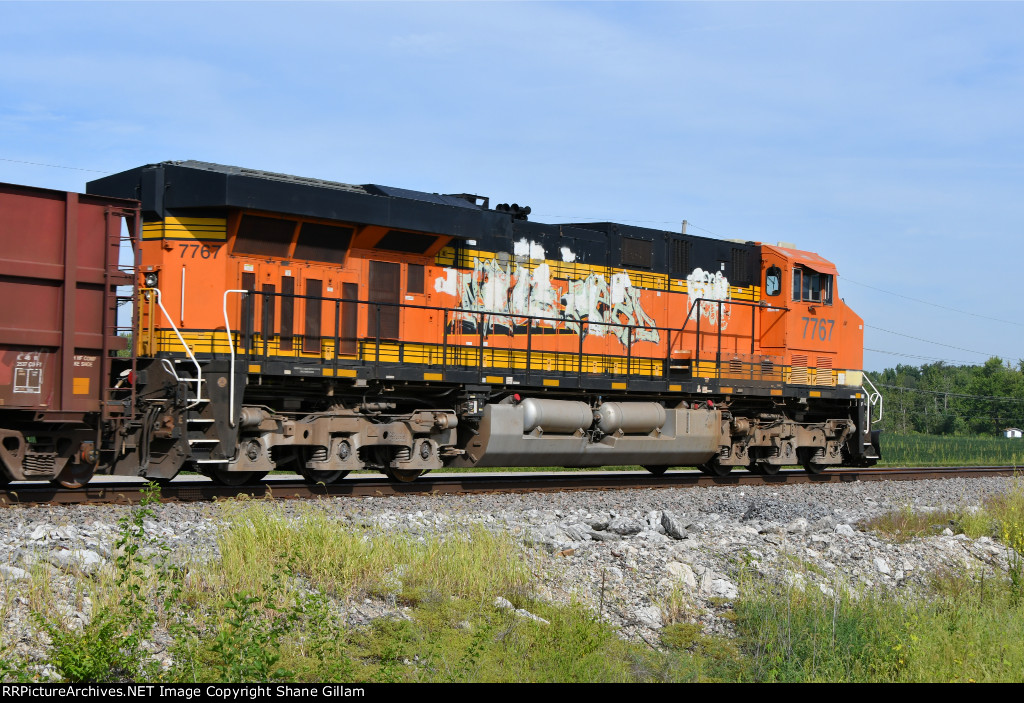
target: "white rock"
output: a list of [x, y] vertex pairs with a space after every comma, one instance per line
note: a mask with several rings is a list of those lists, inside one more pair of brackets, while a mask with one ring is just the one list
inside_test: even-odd
[[709, 591], [712, 595], [729, 599], [735, 599], [738, 595], [738, 589], [733, 583], [726, 579], [721, 578], [711, 580]]
[[673, 513], [669, 511], [662, 511], [661, 520], [661, 525], [669, 537], [679, 540], [687, 537], [687, 531], [683, 525], [682, 520]]
[[494, 601], [493, 605], [500, 609], [515, 609], [512, 603], [503, 597], [498, 596]]
[[69, 525], [69, 526], [58, 527], [53, 532], [54, 537], [59, 540], [73, 540], [79, 536], [79, 531], [73, 526]]
[[91, 550], [59, 550], [48, 553], [47, 558], [50, 563], [59, 568], [74, 570], [87, 575], [94, 574], [105, 561], [99, 554]]
[[604, 576], [606, 581], [613, 583], [624, 581], [624, 576], [623, 572], [620, 568], [613, 566], [609, 566], [604, 569]]
[[635, 537], [639, 540], [655, 544], [666, 543], [671, 541], [669, 537], [653, 530], [644, 530]]
[[692, 569], [689, 565], [682, 563], [673, 561], [666, 564], [666, 570], [672, 578], [672, 579], [681, 583], [687, 587], [691, 591], [697, 589], [697, 582], [696, 577]]
[[520, 617], [527, 618], [545, 625], [549, 625], [551, 623], [545, 619], [530, 612], [524, 609], [515, 609], [515, 614]]
[[638, 534], [642, 530], [642, 526], [637, 521], [622, 517], [616, 517], [608, 523], [607, 531], [623, 536], [630, 536]]
[[786, 526], [786, 532], [797, 534], [802, 534], [806, 532], [809, 526], [808, 521], [804, 518], [801, 517], [794, 520]]
[[839, 535], [852, 537], [856, 534], [855, 530], [848, 524], [840, 524], [835, 527], [834, 532]]
[[662, 511], [658, 510], [650, 510], [646, 516], [646, 524], [652, 529], [656, 529], [661, 526]]
[[663, 627], [663, 622], [661, 610], [655, 606], [648, 606], [635, 609], [634, 614], [636, 620], [645, 626], [652, 629], [659, 629]]
[[0, 574], [4, 579], [11, 580], [27, 580], [30, 578], [30, 574], [25, 570], [18, 567], [6, 565], [0, 565]]
[[789, 585], [802, 593], [806, 587], [806, 580], [803, 574], [798, 573], [788, 572], [786, 575], [786, 580]]
[[888, 575], [892, 572], [889, 565], [885, 559], [877, 556], [874, 560], [875, 567], [880, 573]]

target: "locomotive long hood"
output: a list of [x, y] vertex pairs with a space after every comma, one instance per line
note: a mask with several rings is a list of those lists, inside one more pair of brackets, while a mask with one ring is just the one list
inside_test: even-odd
[[162, 219], [175, 210], [242, 208], [324, 219], [344, 219], [391, 228], [426, 231], [464, 239], [484, 234], [507, 235], [512, 231], [513, 218], [510, 214], [482, 208], [458, 196], [436, 194], [372, 185], [355, 185], [195, 161], [170, 161], [143, 166], [87, 183], [87, 193], [142, 201], [143, 216], [148, 220]]

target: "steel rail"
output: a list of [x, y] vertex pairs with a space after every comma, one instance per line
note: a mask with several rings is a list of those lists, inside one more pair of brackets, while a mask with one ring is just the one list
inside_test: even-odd
[[[882, 469], [853, 468], [810, 474], [800, 470], [787, 470], [770, 476], [741, 472], [720, 477], [690, 471], [670, 472], [658, 477], [645, 472], [582, 472], [489, 474], [444, 474], [428, 475], [409, 483], [393, 482], [382, 476], [362, 475], [332, 484], [309, 484], [300, 479], [272, 478], [255, 486], [223, 486], [208, 480], [179, 479], [161, 486], [161, 502], [199, 502], [243, 496], [271, 499], [309, 499], [319, 497], [375, 497], [409, 495], [458, 495], [480, 493], [515, 493], [678, 488], [694, 487], [846, 483], [859, 481], [912, 480], [1013, 476], [1022, 472], [1019, 468], [1008, 466], [982, 467], [913, 467]], [[0, 506], [55, 504], [135, 504], [142, 500], [145, 482], [94, 481], [82, 489], [69, 489], [43, 482], [12, 483], [0, 489]]]

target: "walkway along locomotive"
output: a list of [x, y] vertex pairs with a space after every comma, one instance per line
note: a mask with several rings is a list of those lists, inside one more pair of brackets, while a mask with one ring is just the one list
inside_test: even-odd
[[[402, 481], [445, 467], [642, 465], [653, 473], [690, 465], [720, 476], [737, 467], [770, 474], [789, 464], [817, 473], [831, 466], [871, 465], [879, 458], [877, 434], [871, 431], [873, 395], [862, 387], [862, 321], [837, 295], [837, 271], [829, 260], [791, 246], [727, 241], [605, 222], [552, 225], [529, 221], [529, 209], [470, 194], [439, 195], [376, 185], [352, 185], [185, 160], [144, 166], [88, 183], [88, 196], [7, 187], [0, 201], [3, 279], [8, 301], [48, 295], [32, 306], [8, 305], [0, 313], [0, 456], [7, 479], [48, 478], [79, 486], [95, 472], [169, 479], [183, 469], [196, 469], [226, 484], [256, 480], [275, 468], [293, 469], [312, 481], [334, 482], [355, 469], [374, 468]], [[116, 334], [117, 285], [129, 284], [134, 307], [131, 350], [115, 355], [126, 339]], [[127, 219], [136, 258], [132, 277], [119, 273], [115, 253], [122, 218]], [[47, 321], [22, 319], [46, 308]]]

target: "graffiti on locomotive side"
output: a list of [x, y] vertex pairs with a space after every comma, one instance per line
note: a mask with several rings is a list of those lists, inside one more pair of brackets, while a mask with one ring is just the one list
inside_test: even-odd
[[[697, 267], [687, 278], [687, 290], [691, 300], [704, 299], [700, 304], [698, 315], [705, 317], [710, 324], [717, 327], [720, 323], [723, 330], [727, 328], [731, 315], [731, 306], [708, 301], [726, 301], [730, 300], [729, 281], [720, 271], [706, 271]], [[721, 311], [721, 320], [719, 320], [719, 311]]]
[[451, 329], [471, 333], [479, 333], [482, 324], [484, 334], [500, 333], [513, 334], [531, 324], [534, 328], [566, 329], [574, 333], [599, 337], [611, 334], [626, 346], [632, 327], [633, 341], [660, 342], [660, 335], [654, 321], [642, 307], [638, 291], [633, 288], [626, 272], [613, 274], [609, 282], [604, 275], [591, 273], [584, 279], [570, 279], [564, 293], [550, 282], [550, 267], [545, 261], [531, 270], [518, 263], [513, 266], [498, 259], [481, 260], [475, 257], [473, 269], [467, 273], [445, 268], [446, 276], [435, 279], [435, 291], [458, 296], [461, 312], [453, 313]]

